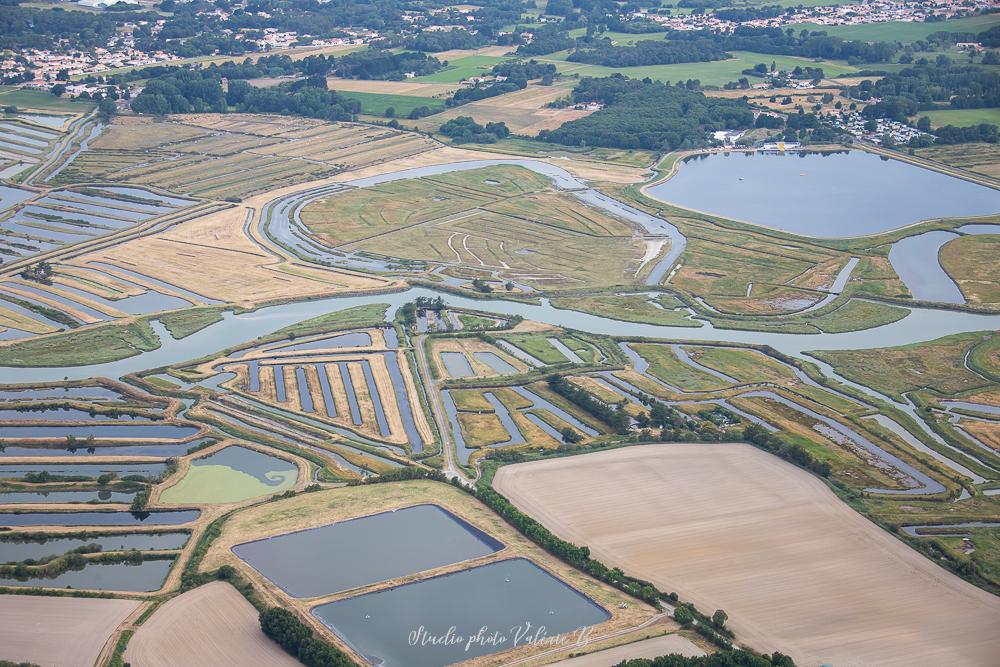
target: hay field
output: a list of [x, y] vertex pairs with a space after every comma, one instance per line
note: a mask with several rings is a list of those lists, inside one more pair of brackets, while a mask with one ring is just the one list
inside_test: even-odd
[[759, 650], [781, 650], [801, 664], [831, 663], [840, 665], [991, 664], [999, 651], [1000, 600], [938, 567], [843, 504], [820, 480], [764, 452], [742, 444], [687, 444], [643, 446], [501, 468], [493, 486], [564, 539], [589, 546], [597, 558], [695, 602], [702, 610], [726, 609], [736, 635]]
[[555, 129], [564, 123], [587, 116], [591, 111], [568, 108], [557, 109], [546, 107], [549, 103], [569, 95], [572, 84], [546, 86], [530, 85], [525, 89], [455, 107], [421, 120], [416, 125], [421, 130], [434, 130], [447, 121], [459, 116], [470, 116], [481, 124], [492, 122], [503, 122], [514, 132], [520, 135], [535, 137], [542, 129]]
[[389, 281], [377, 278], [333, 270], [306, 267], [282, 261], [264, 251], [242, 232], [248, 211], [245, 207], [235, 207], [182, 223], [155, 235], [139, 238], [81, 256], [73, 262], [82, 266], [93, 261], [107, 262], [125, 267], [212, 298], [235, 303], [256, 303], [273, 299], [296, 298], [347, 291], [374, 289], [387, 286]]
[[1000, 266], [996, 261], [1000, 247], [1000, 235], [988, 235], [964, 236], [947, 242], [939, 251], [940, 264], [956, 283], [967, 300], [972, 304], [994, 304], [1000, 302]]
[[135, 667], [172, 667], [176, 665], [191, 667], [291, 667], [301, 664], [261, 632], [256, 610], [240, 593], [227, 582], [214, 581], [173, 598], [159, 608], [134, 634], [125, 653], [125, 660]]
[[390, 94], [421, 97], [446, 97], [462, 86], [456, 83], [437, 83], [417, 82], [412, 79], [401, 81], [386, 81], [345, 79], [337, 77], [328, 77], [327, 82], [330, 89], [340, 92], [349, 92]]
[[0, 660], [31, 663], [47, 667], [92, 667], [108, 639], [119, 625], [139, 606], [140, 602], [135, 600], [31, 596], [23, 595], [0, 595]]

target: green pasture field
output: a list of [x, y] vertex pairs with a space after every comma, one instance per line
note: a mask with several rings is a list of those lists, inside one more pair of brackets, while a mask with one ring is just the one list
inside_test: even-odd
[[142, 352], [157, 349], [160, 345], [159, 339], [145, 319], [126, 324], [109, 323], [64, 333], [29, 339], [0, 348], [0, 366], [19, 366], [23, 367], [46, 366], [79, 366], [111, 362], [137, 355]]
[[456, 83], [468, 78], [476, 76], [483, 76], [489, 73], [493, 66], [511, 59], [506, 57], [473, 55], [460, 58], [453, 61], [449, 61], [447, 67], [430, 75], [420, 76], [412, 79], [410, 81], [428, 83]]
[[538, 57], [538, 61], [554, 63], [561, 74], [598, 77], [602, 77], [617, 73], [639, 79], [647, 77], [655, 80], [675, 82], [681, 80], [698, 79], [702, 86], [722, 86], [726, 83], [736, 81], [743, 76], [742, 71], [753, 67], [757, 64], [775, 62], [779, 69], [793, 69], [797, 66], [823, 67], [825, 77], [856, 74], [861, 69], [848, 65], [844, 62], [764, 54], [741, 51], [732, 52], [733, 58], [720, 61], [614, 68], [566, 61], [568, 50], [549, 55]]
[[0, 106], [14, 106], [20, 109], [34, 109], [86, 113], [94, 107], [94, 103], [84, 100], [74, 100], [54, 97], [50, 92], [20, 89], [12, 86], [0, 86]]
[[652, 375], [669, 384], [686, 391], [710, 391], [724, 389], [731, 384], [690, 366], [679, 359], [669, 345], [638, 343], [630, 346], [650, 364], [649, 371]]
[[952, 32], [981, 32], [1000, 24], [1000, 14], [995, 13], [937, 22], [888, 22], [857, 25], [825, 26], [809, 23], [804, 23], [791, 26], [797, 31], [803, 29], [814, 31], [825, 31], [830, 35], [849, 40], [900, 42], [912, 42], [926, 38], [930, 34], [941, 31]]
[[952, 335], [929, 342], [898, 347], [861, 350], [813, 351], [808, 354], [832, 365], [837, 372], [848, 379], [867, 386], [901, 401], [902, 394], [924, 388], [933, 389], [943, 394], [952, 395], [965, 391], [989, 386], [990, 382], [967, 368], [965, 362], [967, 352], [982, 343], [984, 335], [992, 336], [993, 341], [997, 336], [984, 331]]
[[946, 125], [951, 125], [962, 127], [972, 126], [982, 124], [992, 124], [1000, 126], [1000, 108], [995, 108], [937, 110], [921, 112], [917, 116], [930, 118], [932, 127], [936, 128]]
[[386, 110], [391, 107], [395, 110], [395, 117], [405, 117], [414, 109], [425, 106], [437, 111], [444, 109], [445, 105], [443, 100], [436, 98], [405, 95], [359, 92], [353, 91], [338, 91], [342, 96], [360, 101], [362, 114], [385, 117]]

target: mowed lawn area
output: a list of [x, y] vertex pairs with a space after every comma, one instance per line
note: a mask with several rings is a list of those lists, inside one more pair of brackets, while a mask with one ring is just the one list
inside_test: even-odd
[[1000, 126], [1000, 108], [992, 108], [968, 109], [952, 109], [921, 112], [920, 117], [926, 116], [930, 118], [932, 127], [936, 128], [947, 125], [962, 127], [972, 126], [986, 123]]

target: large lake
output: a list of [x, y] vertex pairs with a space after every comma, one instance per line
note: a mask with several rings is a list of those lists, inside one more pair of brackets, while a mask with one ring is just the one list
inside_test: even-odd
[[1000, 192], [937, 172], [861, 151], [834, 153], [720, 153], [687, 159], [670, 180], [648, 189], [649, 196], [683, 207], [812, 237], [854, 237], [884, 232], [931, 218], [976, 216], [1000, 213]]

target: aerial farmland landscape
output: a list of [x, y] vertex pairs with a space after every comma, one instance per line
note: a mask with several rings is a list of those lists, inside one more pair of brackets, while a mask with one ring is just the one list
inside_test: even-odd
[[0, 10], [0, 667], [446, 667], [716, 667], [997, 666], [1000, 656], [1000, 9], [992, 0], [638, 0], [479, 0], [455, 6], [434, 0], [9, 0]]

